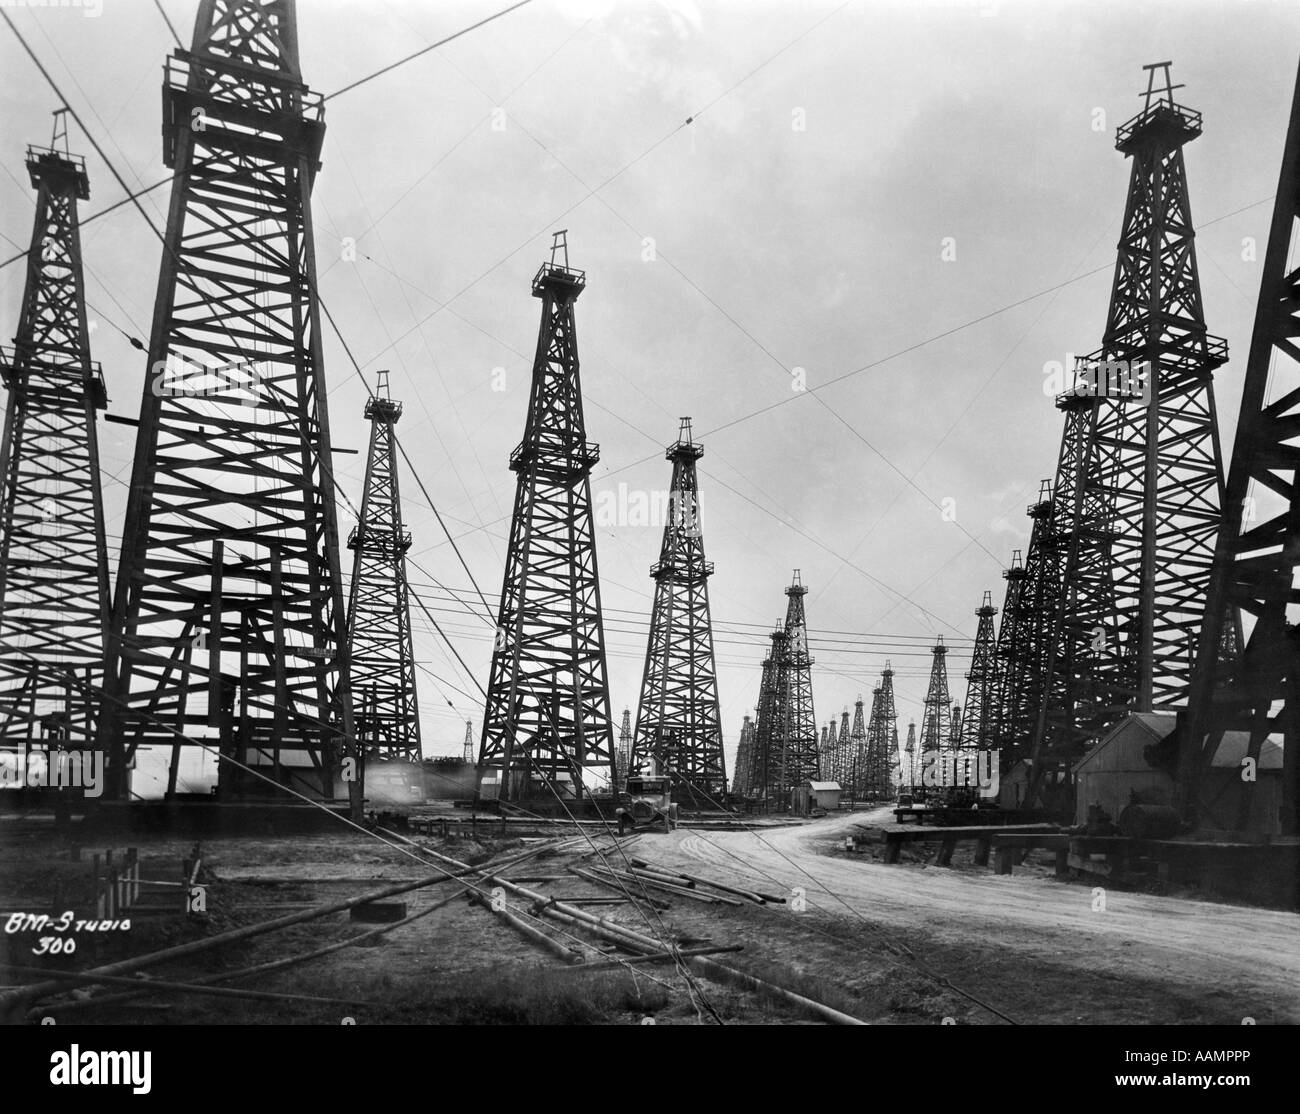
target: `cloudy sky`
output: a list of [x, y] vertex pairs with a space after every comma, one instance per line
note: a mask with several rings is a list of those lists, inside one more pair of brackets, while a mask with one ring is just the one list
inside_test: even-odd
[[[869, 693], [888, 657], [895, 667], [901, 731], [921, 713], [932, 641], [944, 635], [954, 698], [960, 702], [981, 593], [1001, 604], [1003, 567], [1027, 538], [1026, 507], [1054, 467], [1061, 419], [1044, 390], [1044, 365], [1099, 347], [1129, 170], [1113, 130], [1139, 109], [1145, 63], [1172, 59], [1181, 102], [1204, 112], [1204, 134], [1186, 150], [1207, 320], [1234, 355], [1217, 377], [1219, 412], [1230, 445], [1296, 66], [1300, 6], [1271, 2], [1067, 3], [852, 0], [846, 3], [539, 0], [328, 102], [323, 167], [312, 199], [321, 292], [370, 383], [385, 368], [406, 411], [397, 431], [488, 600], [499, 592], [515, 479], [506, 462], [522, 431], [539, 308], [528, 287], [556, 228], [568, 229], [572, 264], [589, 275], [576, 312], [589, 437], [602, 445], [592, 484], [604, 513], [598, 540], [614, 717], [637, 702], [659, 528], [616, 513], [670, 480], [663, 450], [688, 414], [703, 445], [701, 495], [729, 769], [742, 717], [756, 701], [761, 659], [795, 567], [807, 585], [819, 723]], [[3, 5], [121, 174], [134, 188], [164, 178], [160, 139], [160, 67], [174, 43], [157, 6], [142, 0], [50, 7]], [[466, 717], [479, 727], [492, 630], [465, 606], [472, 585], [409, 473], [403, 474], [406, 518], [414, 536], [412, 582], [469, 664], [469, 677], [416, 610], [425, 753], [458, 752]], [[312, 88], [327, 94], [495, 12], [503, 3], [303, 0], [299, 5], [302, 70]], [[146, 365], [123, 334], [146, 339], [161, 248], [129, 204], [84, 229], [93, 354], [104, 365], [113, 414], [137, 414]], [[0, 119], [0, 230], [5, 258], [27, 245], [34, 205], [22, 163], [26, 143], [47, 143], [55, 98], [7, 28], [0, 28], [6, 104]], [[335, 336], [325, 338], [335, 443], [365, 451], [364, 390]], [[129, 426], [101, 427], [111, 557], [119, 541], [133, 438]], [[92, 193], [82, 219], [123, 197], [110, 171], [74, 126], [73, 149], [87, 154]], [[0, 335], [12, 336], [21, 302], [22, 265], [0, 269]], [[161, 0], [175, 28], [189, 40], [195, 0]], [[342, 457], [341, 482], [360, 500], [362, 455]], [[143, 200], [161, 226], [167, 188]]]

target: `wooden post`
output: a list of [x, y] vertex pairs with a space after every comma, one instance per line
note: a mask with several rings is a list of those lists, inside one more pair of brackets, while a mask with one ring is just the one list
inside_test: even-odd
[[956, 844], [956, 837], [952, 836], [946, 836], [942, 841], [939, 849], [936, 855], [935, 865], [940, 866], [950, 866], [952, 857]]
[[991, 837], [988, 835], [984, 835], [977, 838], [974, 859], [974, 864], [982, 867], [987, 867], [988, 865], [991, 843]]
[[97, 919], [102, 919], [104, 915], [102, 889], [101, 856], [97, 854], [93, 854], [92, 861], [93, 891], [95, 903], [95, 913]]
[[996, 848], [995, 857], [995, 873], [1002, 875], [1009, 875], [1013, 873], [1013, 853], [1014, 849], [1009, 847], [1000, 846]]
[[891, 840], [886, 834], [885, 850], [883, 860], [887, 864], [896, 864], [900, 861], [901, 844], [900, 840]]

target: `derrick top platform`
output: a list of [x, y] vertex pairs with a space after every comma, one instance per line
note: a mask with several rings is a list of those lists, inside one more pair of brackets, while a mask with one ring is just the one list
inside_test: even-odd
[[175, 167], [179, 135], [190, 129], [200, 138], [218, 141], [236, 149], [285, 149], [305, 157], [313, 170], [319, 170], [325, 128], [323, 97], [286, 72], [254, 65], [233, 58], [178, 49], [165, 62], [163, 89], [163, 154], [166, 167]]
[[702, 445], [694, 442], [692, 436], [691, 421], [690, 417], [682, 417], [680, 421], [679, 437], [676, 442], [668, 446], [664, 458], [672, 462], [678, 459], [699, 459], [705, 453]]
[[376, 395], [368, 400], [364, 409], [364, 415], [366, 419], [383, 421], [395, 425], [403, 411], [403, 403]]
[[89, 200], [89, 188], [84, 157], [61, 152], [54, 149], [29, 145], [26, 154], [26, 164], [33, 189], [39, 189], [44, 183], [53, 193], [64, 193], [70, 185], [80, 200]]
[[1147, 143], [1157, 143], [1161, 146], [1171, 148], [1183, 145], [1199, 136], [1202, 130], [1202, 114], [1168, 100], [1152, 105], [1118, 127], [1115, 148], [1126, 155], [1131, 155], [1135, 149]]
[[1127, 156], [1142, 146], [1152, 145], [1171, 150], [1201, 135], [1201, 114], [1176, 103], [1173, 96], [1174, 91], [1184, 87], [1173, 83], [1170, 73], [1172, 62], [1167, 60], [1142, 66], [1147, 75], [1147, 88], [1140, 94], [1144, 99], [1144, 109], [1117, 129], [1116, 148]]
[[550, 262], [543, 262], [532, 281], [532, 293], [534, 297], [542, 298], [548, 295], [563, 300], [575, 300], [585, 287], [585, 272]]
[[46, 349], [43, 356], [22, 355], [18, 347], [0, 346], [0, 383], [10, 390], [33, 371], [48, 380], [57, 380], [68, 388], [82, 387], [88, 394], [95, 409], [102, 410], [107, 407], [107, 393], [101, 365], [98, 361], [82, 361], [78, 349], [61, 348], [56, 350]]

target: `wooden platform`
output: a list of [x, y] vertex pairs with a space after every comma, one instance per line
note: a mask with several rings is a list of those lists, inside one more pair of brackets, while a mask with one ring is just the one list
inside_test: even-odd
[[993, 838], [1013, 834], [1025, 836], [1055, 836], [1060, 833], [1057, 825], [1035, 825], [981, 825], [926, 829], [920, 827], [908, 829], [885, 829], [882, 834], [885, 846], [884, 863], [899, 863], [902, 844], [914, 842], [938, 842], [940, 847], [935, 859], [935, 865], [945, 866], [950, 865], [952, 855], [958, 842], [976, 840], [975, 865], [987, 865]]

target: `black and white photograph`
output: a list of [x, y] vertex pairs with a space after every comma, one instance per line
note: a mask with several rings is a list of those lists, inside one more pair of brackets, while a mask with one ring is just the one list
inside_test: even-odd
[[[34, 1095], [240, 1095], [237, 1050], [293, 1026], [283, 1055], [402, 1057], [434, 1040], [484, 1086], [482, 1027], [511, 1027], [514, 1055], [555, 1056], [579, 1027], [875, 1028], [857, 1055], [894, 1073], [921, 1048], [974, 1050], [953, 1098], [978, 1096], [1006, 1052], [1078, 1071], [1079, 1096], [1258, 1089], [1272, 1069], [1263, 1030], [1300, 1023], [1300, 1], [1260, 0], [0, 0], [0, 1021], [35, 1042], [16, 1080]], [[643, 1072], [681, 1056], [652, 1034], [616, 1053]], [[735, 1084], [746, 1078], [739, 1044], [716, 1061]], [[288, 1065], [265, 1095], [298, 1098]]]

